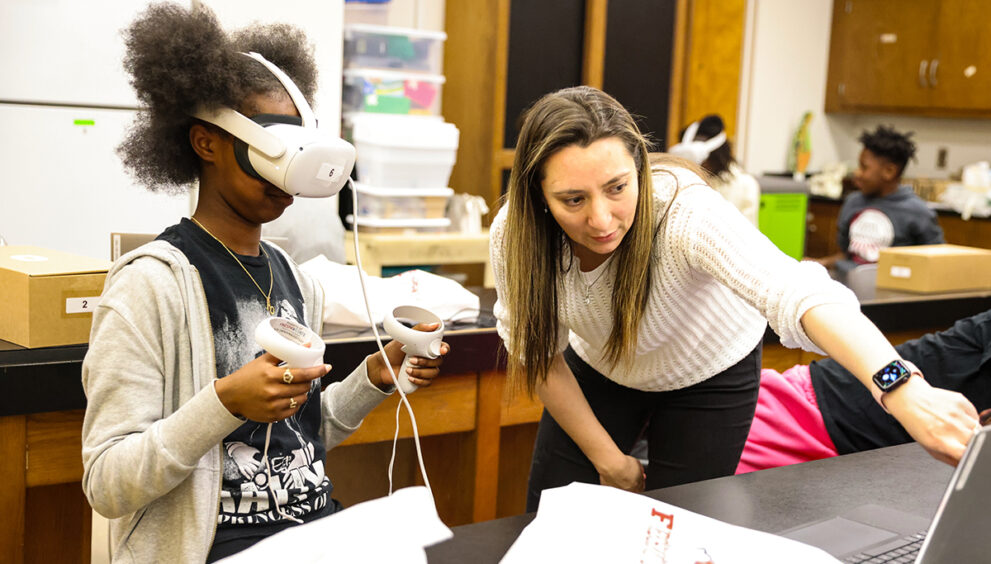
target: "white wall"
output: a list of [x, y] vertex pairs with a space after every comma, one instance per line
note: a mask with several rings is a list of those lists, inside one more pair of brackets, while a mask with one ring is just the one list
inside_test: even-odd
[[812, 111], [814, 116], [811, 123], [812, 151], [810, 170], [817, 170], [824, 163], [837, 160], [836, 142], [832, 138], [823, 115], [832, 0], [751, 0], [754, 18], [750, 35], [746, 39], [751, 56], [749, 63], [745, 59], [743, 84], [749, 83], [749, 104], [744, 110], [746, 131], [741, 131], [743, 168], [754, 173], [784, 171], [787, 164], [787, 153], [793, 135], [806, 111]]
[[[909, 163], [906, 176], [945, 178], [973, 161], [991, 159], [991, 120], [926, 118], [889, 115], [871, 115], [823, 114], [833, 0], [749, 0], [754, 22], [748, 28], [745, 52], [742, 87], [750, 86], [741, 96], [741, 159], [745, 168], [754, 173], [785, 171], [789, 144], [804, 111], [812, 110], [812, 155], [809, 169], [814, 171], [829, 163], [840, 161], [854, 166], [861, 148], [857, 139], [862, 131], [884, 124], [906, 131], [913, 131], [918, 148], [917, 162]], [[947, 167], [941, 170], [935, 167], [939, 148], [947, 148]]]

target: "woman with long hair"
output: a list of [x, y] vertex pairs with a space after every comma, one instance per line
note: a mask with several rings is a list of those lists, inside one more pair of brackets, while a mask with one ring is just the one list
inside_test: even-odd
[[[886, 374], [905, 365], [878, 329], [860, 313], [856, 297], [813, 262], [797, 262], [782, 253], [724, 199], [708, 187], [692, 164], [678, 158], [649, 164], [647, 144], [629, 113], [613, 98], [595, 88], [575, 87], [545, 95], [528, 110], [522, 124], [506, 200], [491, 227], [491, 255], [498, 295], [495, 308], [498, 330], [508, 350], [508, 374], [520, 387], [539, 396], [544, 405], [531, 466], [527, 510], [535, 510], [542, 490], [576, 481], [607, 484], [634, 491], [734, 474], [756, 407], [761, 361], [761, 343], [768, 321], [786, 346], [830, 354], [869, 387], [875, 374]], [[917, 371], [906, 371], [877, 398], [934, 456], [951, 463], [959, 459], [977, 422], [977, 412], [962, 395], [930, 387]], [[648, 439], [648, 472], [628, 452], [641, 434]]]

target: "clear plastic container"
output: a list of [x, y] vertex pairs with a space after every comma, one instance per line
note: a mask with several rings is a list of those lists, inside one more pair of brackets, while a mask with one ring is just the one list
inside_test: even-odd
[[352, 141], [357, 153], [356, 165], [358, 181], [367, 186], [394, 188], [447, 188], [456, 158], [459, 136], [456, 125], [437, 120], [405, 116], [392, 116], [372, 114], [356, 114], [349, 117]]
[[361, 112], [418, 115], [440, 115], [440, 106], [441, 87], [446, 79], [441, 75], [421, 74], [386, 70], [350, 68], [343, 71], [344, 78], [342, 108], [345, 113]]
[[390, 219], [433, 219], [444, 218], [448, 201], [453, 194], [453, 190], [449, 188], [383, 188], [364, 185], [356, 182], [354, 186], [358, 193], [357, 204], [359, 218]]
[[372, 2], [346, 1], [344, 11], [344, 18], [345, 24], [359, 24], [386, 25], [389, 20], [389, 12], [390, 4], [387, 2]]
[[431, 74], [442, 74], [443, 54], [443, 44], [447, 36], [443, 31], [431, 31], [389, 26], [358, 24], [350, 24], [343, 27], [344, 47], [344, 65], [348, 68], [370, 68], [420, 72]]
[[[366, 218], [358, 216], [357, 224], [358, 230], [363, 232], [396, 234], [422, 232], [442, 232], [447, 231], [450, 225], [450, 219], [446, 218], [426, 219], [386, 219]], [[354, 215], [349, 215], [345, 218], [349, 226], [354, 224]]]

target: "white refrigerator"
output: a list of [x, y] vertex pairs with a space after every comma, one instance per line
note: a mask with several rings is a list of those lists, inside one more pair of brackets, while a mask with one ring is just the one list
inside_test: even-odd
[[189, 212], [190, 197], [153, 194], [129, 178], [115, 152], [139, 107], [121, 64], [124, 49], [121, 31], [148, 2], [131, 0], [5, 0], [0, 3], [0, 121], [0, 234], [8, 244], [35, 245], [98, 258], [110, 258], [110, 232], [157, 233]]

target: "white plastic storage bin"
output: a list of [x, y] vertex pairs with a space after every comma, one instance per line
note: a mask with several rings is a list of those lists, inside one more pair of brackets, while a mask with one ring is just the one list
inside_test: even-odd
[[[362, 232], [394, 234], [399, 234], [409, 232], [444, 232], [450, 227], [450, 219], [446, 218], [424, 219], [386, 219], [366, 218], [358, 216], [357, 223], [358, 230]], [[349, 225], [353, 225], [355, 221], [353, 215], [349, 215], [345, 218]]]
[[358, 193], [357, 204], [358, 218], [394, 219], [431, 219], [444, 218], [448, 201], [453, 194], [453, 190], [449, 188], [384, 188], [369, 186], [359, 183], [354, 183], [354, 188]]
[[344, 70], [343, 95], [342, 105], [344, 113], [361, 112], [382, 113], [387, 114], [440, 115], [440, 103], [441, 87], [446, 79], [441, 75], [421, 74], [388, 70], [349, 68]]
[[349, 68], [371, 68], [421, 72], [438, 75], [442, 74], [443, 44], [447, 36], [443, 31], [430, 31], [399, 27], [357, 24], [350, 24], [343, 27], [344, 47], [344, 65]]
[[352, 139], [357, 153], [356, 165], [358, 181], [367, 186], [394, 188], [447, 188], [455, 161], [460, 133], [455, 125], [437, 120], [403, 116], [389, 116], [370, 114], [349, 115]]

